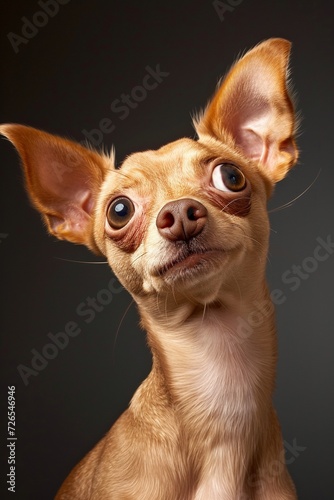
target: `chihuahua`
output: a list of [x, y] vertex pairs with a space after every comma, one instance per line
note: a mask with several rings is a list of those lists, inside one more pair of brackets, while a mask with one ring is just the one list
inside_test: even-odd
[[[157, 149], [131, 154], [117, 170], [112, 157], [68, 140], [25, 126], [13, 124], [1, 125], [0, 132], [17, 147], [25, 172], [27, 190], [33, 204], [41, 213], [50, 233], [61, 239], [85, 245], [94, 252], [106, 257], [112, 270], [136, 302], [152, 353], [153, 365], [149, 375], [136, 391], [128, 408], [94, 449], [74, 468], [57, 493], [56, 500], [290, 500], [298, 498], [285, 464], [281, 431], [272, 402], [277, 354], [274, 311], [266, 283], [265, 271], [269, 236], [269, 224], [266, 204], [275, 183], [283, 179], [298, 157], [295, 141], [296, 118], [287, 80], [290, 43], [283, 39], [269, 39], [256, 46], [234, 64], [204, 111], [194, 119], [197, 139], [183, 138]], [[264, 311], [256, 316], [259, 304], [265, 304]]]

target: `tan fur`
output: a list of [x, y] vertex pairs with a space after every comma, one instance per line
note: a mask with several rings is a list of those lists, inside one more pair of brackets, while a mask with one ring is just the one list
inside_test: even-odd
[[[12, 141], [20, 153], [27, 178], [27, 187], [33, 203], [41, 211], [50, 231], [60, 238], [84, 244], [106, 256], [114, 272], [136, 301], [153, 355], [153, 370], [133, 396], [130, 406], [101, 441], [69, 475], [57, 495], [57, 500], [152, 500], [291, 500], [297, 497], [285, 465], [281, 433], [272, 402], [277, 352], [274, 315], [265, 281], [269, 228], [266, 203], [275, 182], [283, 178], [298, 156], [294, 141], [295, 123], [293, 107], [286, 88], [286, 75], [290, 45], [286, 40], [272, 39], [257, 46], [234, 65], [196, 125], [199, 140], [181, 139], [158, 150], [135, 154], [126, 159], [120, 170], [113, 169], [112, 159], [37, 130], [17, 125], [2, 125], [0, 132]], [[236, 165], [244, 174], [248, 184], [240, 191], [224, 191], [212, 184], [212, 172], [221, 162]], [[110, 202], [120, 196], [132, 199], [134, 215], [124, 227], [114, 230], [105, 218]], [[185, 216], [180, 207], [183, 199], [203, 208], [205, 215]], [[259, 304], [265, 304], [260, 321], [250, 322]], [[187, 224], [194, 224], [197, 234], [186, 238]], [[177, 233], [173, 222], [181, 220], [184, 236]], [[60, 175], [55, 175], [52, 163], [61, 164]], [[160, 214], [168, 208], [167, 223]], [[199, 221], [205, 225], [199, 231]]]

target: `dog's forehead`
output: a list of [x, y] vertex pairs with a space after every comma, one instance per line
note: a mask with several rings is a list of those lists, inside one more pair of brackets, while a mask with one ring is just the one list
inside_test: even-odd
[[170, 171], [179, 170], [181, 174], [182, 167], [195, 164], [199, 161], [199, 156], [203, 155], [203, 148], [197, 143], [199, 142], [187, 138], [183, 138], [168, 144], [156, 150], [150, 150], [133, 154], [125, 160], [121, 168], [122, 171], [130, 174], [134, 174], [138, 171], [142, 175], [151, 177], [153, 172], [165, 171], [167, 167]]
[[196, 173], [201, 176], [206, 165], [212, 159], [217, 157], [235, 159], [235, 151], [220, 142], [218, 145], [214, 143], [209, 145], [202, 142], [187, 138], [183, 138], [166, 145], [156, 150], [150, 150], [142, 152], [134, 153], [127, 158], [123, 163], [120, 169], [116, 171], [119, 175], [110, 174], [107, 182], [110, 188], [129, 188], [140, 185], [147, 184], [152, 187], [152, 184], [168, 183], [168, 179], [173, 179], [174, 184], [177, 179], [193, 179]]
[[185, 177], [187, 170], [189, 176], [194, 174], [194, 165], [198, 164], [200, 160], [202, 149], [196, 142], [190, 139], [181, 139], [155, 150], [149, 150], [142, 152], [134, 153], [127, 157], [119, 169], [110, 172], [105, 181], [103, 190], [107, 193], [118, 192], [130, 189], [134, 189], [154, 191], [163, 185], [167, 185], [170, 179], [174, 178], [174, 181]]

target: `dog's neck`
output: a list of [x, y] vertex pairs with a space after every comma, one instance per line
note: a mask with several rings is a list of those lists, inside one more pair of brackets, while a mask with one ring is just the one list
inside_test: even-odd
[[147, 331], [149, 343], [153, 353], [153, 371], [155, 379], [159, 381], [159, 398], [164, 391], [164, 397], [177, 411], [186, 428], [197, 434], [212, 425], [213, 420], [221, 423], [227, 431], [228, 427], [235, 434], [238, 421], [240, 432], [244, 432], [243, 422], [250, 421], [253, 413], [255, 419], [260, 407], [268, 405], [268, 401], [262, 401], [263, 393], [271, 398], [276, 358], [276, 345], [273, 309], [265, 285], [261, 291], [252, 299], [232, 307], [219, 300], [210, 305], [200, 306], [186, 300], [178, 306], [172, 296], [168, 299], [151, 301], [149, 307], [146, 301], [138, 301], [143, 325]]

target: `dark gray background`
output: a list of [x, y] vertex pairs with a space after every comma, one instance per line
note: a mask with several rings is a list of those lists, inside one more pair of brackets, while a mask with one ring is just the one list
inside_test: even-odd
[[[242, 51], [269, 37], [285, 37], [293, 42], [292, 76], [303, 118], [299, 140], [301, 150], [300, 163], [278, 187], [269, 208], [274, 209], [297, 197], [317, 178], [312, 187], [289, 208], [272, 213], [271, 246], [268, 267], [269, 287], [281, 289], [287, 300], [277, 308], [280, 353], [275, 401], [286, 442], [304, 449], [293, 454], [287, 448], [287, 460], [301, 500], [322, 500], [334, 498], [333, 461], [333, 277], [334, 255], [319, 263], [317, 269], [301, 280], [295, 292], [281, 277], [295, 265], [305, 265], [317, 246], [317, 238], [334, 237], [333, 218], [333, 27], [333, 8], [330, 2], [243, 0], [221, 21], [211, 1], [150, 2], [146, 1], [71, 1], [15, 53], [6, 35], [10, 32], [21, 34], [23, 15], [31, 20], [40, 7], [36, 1], [7, 1], [1, 16], [1, 71], [2, 98], [0, 122], [24, 123], [81, 141], [85, 138], [81, 130], [97, 128], [101, 118], [111, 118], [116, 126], [114, 132], [104, 135], [105, 148], [115, 144], [118, 163], [130, 152], [157, 147], [183, 136], [193, 136], [190, 115], [205, 104], [220, 77]], [[38, 215], [28, 204], [16, 153], [6, 141], [0, 141], [1, 191], [0, 257], [1, 261], [1, 418], [1, 457], [5, 459], [7, 385], [16, 385], [17, 435], [17, 499], [50, 500], [69, 471], [102, 436], [126, 407], [134, 391], [150, 369], [150, 356], [146, 349], [144, 333], [137, 327], [138, 319], [130, 298], [124, 291], [114, 296], [113, 301], [88, 325], [76, 313], [77, 305], [105, 288], [112, 275], [107, 266], [82, 264], [71, 261], [94, 261], [95, 257], [81, 247], [59, 242], [46, 235]], [[49, 341], [46, 334], [60, 332], [69, 320], [77, 321], [83, 330], [46, 368], [24, 385], [17, 371], [18, 364], [30, 365], [32, 349], [42, 350]], [[141, 84], [147, 64], [154, 68], [158, 65], [170, 75], [122, 120], [110, 108], [111, 102]], [[0, 496], [9, 495], [3, 483]], [[7, 467], [1, 467], [3, 481]]]

